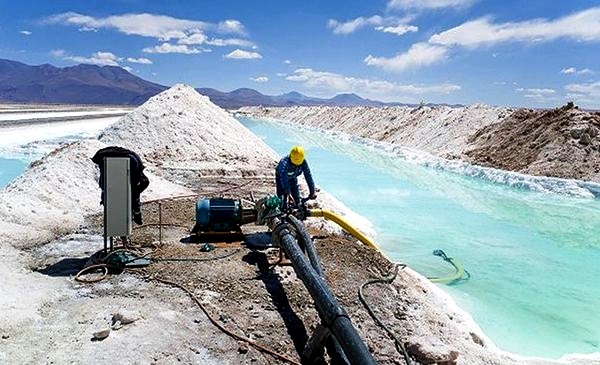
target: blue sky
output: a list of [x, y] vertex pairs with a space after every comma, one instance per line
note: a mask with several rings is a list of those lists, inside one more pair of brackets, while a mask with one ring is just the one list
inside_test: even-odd
[[19, 2], [0, 0], [0, 57], [32, 64], [48, 63], [59, 66], [87, 63], [122, 66], [144, 79], [167, 85], [183, 82], [199, 87], [211, 87], [226, 91], [241, 87], [251, 87], [267, 94], [279, 94], [295, 90], [310, 95], [328, 97], [344, 92], [353, 92], [365, 97], [387, 101], [415, 102], [482, 103], [513, 106], [554, 107], [572, 100], [583, 107], [600, 109], [600, 1], [579, 0], [561, 1], [537, 0], [394, 0], [366, 1], [362, 0], [306, 1], [273, 0], [165, 1], [113, 0]]

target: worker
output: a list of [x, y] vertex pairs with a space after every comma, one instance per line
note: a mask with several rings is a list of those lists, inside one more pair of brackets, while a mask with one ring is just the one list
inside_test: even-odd
[[109, 157], [124, 157], [129, 158], [130, 162], [131, 203], [133, 220], [136, 224], [140, 225], [144, 222], [142, 220], [140, 194], [149, 186], [149, 180], [143, 172], [144, 168], [145, 168], [140, 157], [133, 151], [117, 146], [110, 146], [97, 151], [91, 160], [98, 166], [100, 170], [99, 185], [102, 190], [100, 205], [104, 204], [104, 158]]
[[281, 159], [276, 168], [276, 181], [277, 195], [282, 201], [282, 208], [287, 208], [290, 195], [293, 198], [295, 205], [299, 205], [301, 202], [297, 178], [299, 175], [303, 174], [309, 189], [309, 194], [308, 199], [316, 199], [315, 187], [311, 172], [305, 157], [304, 149], [300, 146], [294, 146], [291, 150], [289, 154]]

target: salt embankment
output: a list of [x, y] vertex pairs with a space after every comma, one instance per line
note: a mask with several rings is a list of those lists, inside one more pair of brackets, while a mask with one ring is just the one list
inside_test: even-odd
[[571, 104], [564, 107], [550, 110], [514, 109], [477, 104], [465, 107], [430, 106], [412, 107], [336, 107], [326, 106], [304, 107], [247, 107], [239, 109], [240, 113], [256, 117], [294, 122], [301, 125], [345, 133], [349, 135], [398, 145], [427, 152], [446, 159], [460, 159], [477, 165], [535, 175], [600, 182], [600, 158], [597, 153], [600, 149], [600, 114], [581, 110]]
[[476, 104], [472, 106], [461, 108], [442, 106], [425, 106], [416, 108], [406, 107], [349, 107], [321, 106], [307, 107], [303, 106], [278, 108], [272, 107], [244, 107], [238, 111], [257, 117], [290, 121], [312, 127], [341, 132], [354, 136], [385, 142], [397, 144], [421, 150], [444, 157], [451, 157], [460, 155], [467, 146], [467, 140], [470, 134], [483, 127], [496, 122], [512, 112], [511, 109]]
[[[151, 181], [150, 190], [142, 195], [143, 200], [190, 193], [207, 181], [207, 176], [226, 177], [229, 184], [245, 179], [272, 174], [277, 157], [260, 139], [247, 131], [234, 119], [187, 86], [177, 85], [155, 97], [94, 139], [66, 145], [37, 161], [21, 176], [0, 193], [0, 276], [0, 304], [3, 308], [0, 324], [0, 362], [15, 363], [115, 363], [115, 359], [123, 363], [270, 363], [274, 359], [243, 349], [237, 342], [215, 330], [211, 323], [174, 290], [146, 282], [132, 275], [115, 276], [104, 282], [89, 286], [78, 284], [70, 277], [41, 274], [30, 269], [34, 264], [31, 253], [38, 252], [67, 260], [77, 253], [81, 254], [101, 247], [101, 233], [92, 229], [88, 217], [100, 213], [96, 168], [89, 159], [98, 149], [113, 143], [131, 148], [142, 154]], [[525, 360], [497, 351], [465, 313], [437, 288], [415, 273], [402, 272], [391, 287], [370, 294], [380, 312], [422, 356], [446, 358], [456, 352], [459, 364], [538, 364], [589, 363], [589, 359], [568, 361]], [[263, 332], [242, 328], [268, 340], [273, 336], [281, 336], [273, 344], [294, 354], [287, 327], [272, 325], [282, 321], [263, 282], [254, 278], [256, 267], [241, 260], [227, 260], [214, 263], [205, 273], [215, 275], [214, 281], [202, 282], [202, 277], [188, 277], [202, 286], [217, 285], [197, 292], [216, 311], [234, 310], [222, 321], [235, 326], [257, 317]], [[397, 363], [399, 357], [391, 340], [370, 319], [356, 297], [356, 288], [378, 264], [390, 265], [381, 256], [353, 242], [335, 237], [319, 238], [319, 249], [324, 250], [329, 281], [339, 291], [344, 291], [340, 299], [382, 363]], [[284, 288], [293, 307], [299, 314], [308, 313], [314, 321], [315, 312], [299, 280], [285, 268], [276, 268], [277, 286]], [[114, 312], [123, 309], [136, 310], [140, 320], [100, 342], [90, 342], [90, 337]], [[219, 282], [219, 277], [243, 272], [234, 285]], [[199, 265], [181, 269], [181, 275], [192, 275], [206, 266]], [[238, 303], [242, 293], [251, 298], [242, 305]], [[234, 299], [220, 303], [230, 290]], [[227, 265], [227, 273], [219, 272], [219, 265]], [[267, 190], [273, 190], [271, 178]]]

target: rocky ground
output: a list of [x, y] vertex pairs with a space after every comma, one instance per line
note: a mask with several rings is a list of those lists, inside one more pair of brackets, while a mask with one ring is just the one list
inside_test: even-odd
[[[228, 196], [253, 200], [273, 191], [273, 168], [278, 156], [227, 114], [188, 86], [178, 85], [151, 99], [96, 138], [68, 144], [35, 163], [0, 194], [0, 307], [0, 363], [14, 364], [165, 364], [188, 363], [217, 364], [272, 364], [284, 361], [230, 336], [214, 325], [184, 291], [156, 279], [169, 280], [186, 288], [198, 298], [215, 322], [228, 331], [248, 338], [298, 362], [300, 352], [319, 320], [312, 301], [289, 265], [268, 266], [268, 233], [264, 226], [244, 226], [244, 236], [227, 243], [217, 242], [215, 251], [201, 252], [202, 238], [199, 242], [188, 235], [194, 220], [194, 200], [199, 196]], [[408, 268], [401, 271], [391, 285], [376, 284], [366, 289], [366, 295], [380, 319], [402, 339], [417, 363], [500, 364], [587, 364], [600, 361], [597, 357], [569, 356], [557, 361], [521, 358], [498, 351], [465, 313], [437, 287]], [[102, 245], [97, 171], [89, 159], [97, 149], [115, 143], [136, 150], [143, 157], [152, 185], [143, 195], [145, 225], [136, 228], [132, 237], [137, 253], [151, 253], [154, 260], [149, 267], [116, 274], [94, 284], [77, 283], [73, 277]], [[324, 265], [326, 280], [377, 361], [383, 364], [404, 363], [388, 335], [371, 320], [356, 293], [364, 281], [386, 275], [393, 266], [385, 257], [333, 229], [329, 224], [311, 218], [308, 225]], [[348, 210], [320, 192], [316, 204], [349, 214]], [[164, 224], [160, 233], [156, 223]]]
[[279, 108], [251, 107], [242, 108], [239, 112], [258, 117], [291, 121], [307, 126], [342, 132], [355, 136], [362, 137], [418, 149], [447, 159], [460, 159], [479, 165], [535, 175], [577, 179], [600, 182], [599, 162], [600, 140], [598, 136], [600, 125], [600, 113], [583, 111], [571, 104], [551, 110], [514, 109], [476, 105], [460, 108], [440, 106], [411, 108], [405, 107], [301, 107]]

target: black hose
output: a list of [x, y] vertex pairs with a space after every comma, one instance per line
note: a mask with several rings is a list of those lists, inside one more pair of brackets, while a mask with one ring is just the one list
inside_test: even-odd
[[[319, 257], [311, 237], [302, 221], [290, 214], [288, 217], [289, 222], [297, 232], [299, 242], [304, 249], [315, 272], [324, 279], [324, 271]], [[349, 361], [337, 339], [333, 336], [328, 336], [327, 343], [327, 348], [334, 364], [349, 364]]]
[[291, 262], [298, 277], [304, 284], [314, 301], [317, 310], [324, 324], [331, 332], [339, 342], [345, 354], [352, 364], [368, 365], [372, 364], [376, 364], [372, 355], [356, 330], [353, 326], [347, 314], [339, 304], [323, 279], [314, 269], [300, 249], [297, 242], [288, 229], [288, 225], [280, 220], [276, 220], [273, 232], [274, 239], [278, 242], [280, 247], [284, 250], [288, 258]]
[[324, 277], [324, 272], [313, 242], [303, 223], [299, 219], [294, 216], [288, 216], [288, 220], [299, 235], [299, 239], [301, 240], [309, 259], [312, 266], [318, 274], [322, 277]]
[[363, 291], [366, 286], [377, 283], [382, 283], [389, 284], [393, 282], [397, 276], [400, 267], [404, 268], [405, 265], [396, 264], [394, 268], [394, 272], [385, 277], [371, 280], [367, 281], [360, 286], [359, 291], [359, 297], [361, 301], [376, 324], [385, 330], [392, 339], [394, 340], [397, 351], [402, 355], [407, 365], [411, 365], [412, 363], [408, 354], [402, 342], [395, 333], [390, 330], [376, 315], [366, 300]]

